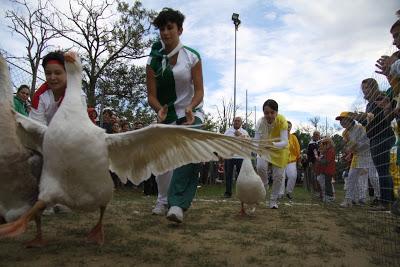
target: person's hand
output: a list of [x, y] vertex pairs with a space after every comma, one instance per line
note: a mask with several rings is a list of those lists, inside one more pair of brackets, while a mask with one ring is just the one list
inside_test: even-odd
[[241, 136], [242, 134], [240, 131], [236, 130], [235, 131], [234, 135], [237, 137]]
[[160, 123], [164, 121], [166, 119], [168, 111], [168, 105], [165, 105], [158, 111], [157, 116], [157, 122]]
[[385, 96], [382, 97], [378, 99], [380, 100], [378, 100], [374, 101], [377, 106], [383, 109], [389, 108], [387, 107], [390, 106], [390, 101], [389, 97]]
[[186, 120], [187, 121], [182, 124], [185, 125], [191, 125], [195, 122], [195, 118], [193, 114], [192, 109], [191, 107], [187, 107], [185, 110]]
[[377, 60], [375, 66], [379, 69], [375, 71], [376, 73], [381, 74], [387, 76], [389, 75], [390, 69], [390, 57], [386, 55], [383, 55]]
[[273, 142], [271, 141], [266, 141], [265, 144], [265, 148], [268, 149], [272, 147], [273, 147]]

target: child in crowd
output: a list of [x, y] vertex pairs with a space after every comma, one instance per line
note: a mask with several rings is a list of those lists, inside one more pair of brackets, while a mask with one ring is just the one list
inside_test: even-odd
[[336, 170], [335, 157], [335, 151], [334, 144], [331, 138], [327, 137], [320, 141], [319, 149], [320, 155], [316, 158], [317, 166], [316, 171], [317, 169], [317, 180], [319, 183], [321, 190], [321, 195], [322, 201], [326, 202], [330, 202], [334, 201], [333, 188], [332, 180]]

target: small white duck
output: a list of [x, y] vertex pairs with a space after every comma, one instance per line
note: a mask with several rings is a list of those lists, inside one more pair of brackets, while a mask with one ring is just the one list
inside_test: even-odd
[[[244, 204], [251, 205], [256, 205], [260, 202], [264, 201], [266, 196], [266, 191], [263, 183], [259, 175], [255, 171], [249, 158], [245, 158], [243, 161], [240, 172], [238, 178], [236, 182], [236, 193], [237, 197], [241, 202], [241, 206], [240, 215], [246, 215], [246, 212], [244, 208]], [[253, 211], [255, 211], [255, 207]]]
[[[102, 223], [104, 212], [112, 197], [113, 187], [112, 179], [109, 174], [109, 169], [117, 174], [124, 183], [128, 179], [137, 184], [150, 177], [151, 173], [157, 175], [185, 164], [202, 162], [218, 159], [214, 152], [221, 156], [228, 158], [235, 154], [246, 157], [253, 151], [263, 154], [267, 150], [260, 150], [258, 144], [250, 140], [242, 140], [220, 134], [178, 126], [157, 124], [135, 131], [110, 135], [92, 123], [87, 115], [86, 108], [82, 104], [80, 95], [82, 79], [81, 80], [82, 66], [76, 53], [66, 53], [65, 58], [65, 66], [67, 74], [67, 87], [63, 101], [46, 130], [39, 128], [28, 119], [19, 118], [19, 122], [24, 131], [24, 136], [30, 139], [29, 143], [37, 148], [42, 142], [43, 168], [40, 183], [38, 200], [32, 208], [15, 222], [0, 226], [0, 237], [14, 236], [24, 232], [29, 221], [40, 214], [47, 205], [59, 203], [74, 209], [87, 211], [100, 210], [100, 217], [98, 222], [88, 235], [88, 240], [101, 245], [104, 241], [104, 235]], [[43, 244], [44, 240], [36, 240], [39, 247]]]
[[[15, 221], [24, 213], [31, 208], [36, 201], [38, 196], [38, 189], [41, 167], [41, 158], [23, 146], [17, 134], [17, 123], [14, 116], [16, 115], [12, 107], [12, 97], [10, 80], [8, 68], [5, 60], [0, 54], [0, 145], [1, 143], [0, 155], [0, 223]], [[37, 235], [35, 239], [40, 239], [41, 231], [40, 229], [41, 225], [40, 215], [35, 217], [37, 229]], [[26, 246], [30, 246], [30, 242], [27, 242]]]

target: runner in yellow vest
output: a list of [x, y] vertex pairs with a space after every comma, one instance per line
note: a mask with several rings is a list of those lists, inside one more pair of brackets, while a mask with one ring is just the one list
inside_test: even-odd
[[277, 209], [278, 207], [277, 201], [281, 185], [283, 178], [284, 170], [288, 162], [288, 127], [287, 122], [284, 116], [278, 113], [278, 104], [275, 100], [269, 99], [263, 104], [264, 116], [257, 122], [255, 134], [255, 139], [264, 140], [270, 143], [271, 147], [268, 159], [257, 157], [257, 171], [267, 188], [268, 183], [268, 163], [272, 163], [272, 177], [273, 181], [272, 190], [269, 203], [269, 207], [272, 209]]

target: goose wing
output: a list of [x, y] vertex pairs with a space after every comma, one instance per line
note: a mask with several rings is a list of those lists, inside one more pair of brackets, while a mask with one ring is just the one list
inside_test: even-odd
[[186, 127], [170, 125], [156, 124], [142, 129], [126, 133], [109, 135], [106, 136], [106, 141], [108, 146], [110, 169], [114, 172], [124, 181], [128, 179], [137, 184], [146, 179], [152, 174], [158, 175], [170, 170], [189, 163], [193, 163], [206, 162], [212, 160], [218, 160], [218, 156], [215, 153], [222, 157], [227, 158], [237, 155], [244, 157], [250, 157], [252, 151], [261, 154], [267, 154], [267, 149], [259, 149], [257, 141], [232, 137], [216, 133]]
[[47, 126], [44, 125], [34, 120], [22, 115], [18, 113], [15, 113], [15, 118], [18, 126], [17, 129], [17, 134], [20, 140], [24, 146], [33, 150], [40, 152], [42, 152], [42, 146], [44, 134], [46, 132]]

